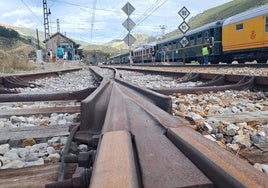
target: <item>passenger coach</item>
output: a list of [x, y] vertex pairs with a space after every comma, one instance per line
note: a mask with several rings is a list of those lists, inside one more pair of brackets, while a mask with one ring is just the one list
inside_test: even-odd
[[[194, 60], [202, 61], [202, 46], [207, 44], [210, 49], [210, 57], [211, 55], [210, 61], [214, 62], [218, 59], [221, 54], [222, 50], [222, 43], [221, 39], [222, 33], [222, 25], [223, 21], [219, 19], [219, 21], [207, 24], [203, 26], [189, 31], [185, 35], [181, 34], [174, 37], [157, 42], [156, 48], [157, 52], [157, 60], [160, 62], [162, 54], [160, 53], [165, 53], [165, 59], [170, 62], [178, 62], [176, 61], [185, 62], [190, 62]], [[183, 48], [180, 42], [184, 36], [186, 37], [189, 42], [187, 46]]]
[[266, 5], [261, 7], [251, 10], [245, 12], [231, 17], [226, 20], [223, 24], [222, 44], [223, 48], [223, 52], [225, 55], [227, 63], [233, 60], [241, 61], [243, 62], [249, 60], [256, 60], [260, 62], [265, 62], [268, 58], [268, 5]]
[[[185, 34], [180, 34], [164, 40], [158, 41], [153, 45], [148, 44], [134, 50], [132, 55], [134, 63], [151, 62], [154, 53], [157, 62], [185, 62], [189, 63], [192, 61], [197, 61], [202, 63], [202, 48], [205, 44], [209, 49], [209, 63], [216, 63], [223, 62], [230, 63], [234, 60], [241, 62], [256, 60], [259, 62], [266, 62], [268, 58], [268, 4], [260, 7], [241, 13], [224, 20], [219, 20], [189, 31]], [[119, 63], [128, 63], [128, 53], [116, 56], [114, 62]], [[188, 43], [184, 48], [181, 43], [181, 42], [184, 37], [187, 39]]]

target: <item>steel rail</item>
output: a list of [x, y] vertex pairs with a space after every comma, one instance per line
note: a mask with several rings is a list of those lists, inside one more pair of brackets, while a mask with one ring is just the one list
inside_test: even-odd
[[[73, 136], [74, 140], [80, 143], [85, 143], [92, 147], [96, 154], [94, 158], [88, 156], [88, 160], [95, 162], [89, 164], [84, 168], [92, 171], [85, 181], [83, 174], [79, 176], [80, 184], [90, 187], [184, 187], [265, 187], [268, 183], [267, 177], [249, 164], [208, 140], [201, 135], [190, 128], [189, 122], [182, 118], [175, 118], [167, 112], [168, 108], [161, 108], [159, 104], [168, 104], [166, 101], [166, 96], [144, 89], [139, 88], [121, 80], [116, 72], [114, 79], [103, 79], [100, 86], [92, 94], [82, 101], [81, 110], [81, 124], [79, 128]], [[61, 182], [47, 185], [47, 187], [59, 187]], [[253, 80], [245, 78], [245, 81]], [[68, 155], [62, 157], [68, 158]]]
[[202, 92], [203, 93], [207, 93], [211, 91], [215, 91], [214, 92], [218, 91], [233, 90], [245, 90], [253, 88], [255, 77], [250, 77], [246, 76], [243, 78], [237, 83], [230, 85], [212, 86], [206, 86], [190, 87], [176, 88], [158, 89], [151, 89], [156, 92], [167, 95], [171, 95], [175, 93], [188, 94], [197, 94]]
[[44, 93], [42, 94], [39, 93], [35, 94], [11, 94], [1, 94], [0, 97], [0, 102], [18, 102], [37, 101], [48, 101], [67, 100], [74, 100], [81, 101], [93, 92], [94, 92], [96, 88], [95, 87], [93, 88], [87, 88], [79, 91], [65, 92]]
[[[81, 100], [81, 123], [72, 129], [66, 145], [63, 152], [56, 182], [47, 181], [45, 188], [78, 187], [124, 187], [153, 187], [157, 188], [168, 187], [262, 187], [268, 186], [268, 180], [266, 175], [256, 169], [246, 162], [208, 140], [191, 128], [189, 123], [186, 119], [173, 117], [170, 113], [171, 109], [171, 98], [147, 89], [137, 87], [121, 79], [119, 74], [115, 69], [113, 78], [102, 77], [100, 73], [96, 77], [100, 83], [100, 87], [87, 89], [82, 91], [61, 93], [62, 94], [26, 95], [19, 94], [17, 100], [22, 101], [63, 100]], [[88, 145], [90, 151], [70, 155], [69, 150], [71, 142], [83, 143]], [[256, 77], [244, 77], [235, 87], [251, 87]], [[72, 176], [67, 176], [69, 163], [77, 164]], [[0, 96], [0, 102], [9, 102], [14, 100], [6, 95]], [[221, 78], [215, 78], [218, 82]], [[34, 98], [28, 100], [29, 96]], [[202, 88], [210, 88], [206, 86]]]
[[61, 75], [59, 74], [70, 72], [82, 70], [82, 68], [71, 68], [67, 69], [60, 69], [53, 71], [40, 72], [32, 73], [20, 73], [14, 74], [7, 76], [0, 76], [0, 84], [3, 84], [4, 78], [7, 77], [11, 76], [15, 77], [19, 77], [24, 80], [27, 81], [43, 78], [47, 77], [51, 77]]

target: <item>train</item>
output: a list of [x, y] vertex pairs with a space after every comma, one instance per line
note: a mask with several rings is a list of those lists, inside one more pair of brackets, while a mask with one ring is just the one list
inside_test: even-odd
[[[208, 47], [209, 51], [209, 63], [214, 64], [221, 62], [230, 63], [234, 61], [241, 62], [256, 60], [258, 62], [266, 62], [268, 58], [268, 5], [263, 5], [263, 6], [246, 11], [230, 17], [226, 19], [221, 19], [189, 31], [184, 34], [179, 34], [170, 38], [157, 41], [154, 43], [143, 45], [129, 52], [119, 54], [110, 58], [110, 63], [114, 64], [139, 63], [164, 62], [179, 62], [188, 63], [195, 61], [202, 63], [203, 58], [202, 53], [202, 48], [204, 45]], [[182, 43], [186, 38], [186, 43]]]

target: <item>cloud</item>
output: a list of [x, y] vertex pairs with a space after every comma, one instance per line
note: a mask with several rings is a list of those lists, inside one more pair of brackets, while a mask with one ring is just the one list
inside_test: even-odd
[[[123, 39], [128, 31], [121, 24], [127, 19], [127, 15], [120, 9], [128, 2], [124, 0], [105, 0], [97, 1], [94, 19], [93, 27], [92, 29], [93, 11], [93, 1], [77, 0], [47, 0], [48, 7], [51, 11], [51, 15], [49, 15], [49, 26], [52, 33], [57, 32], [57, 24], [56, 20], [59, 19], [60, 25], [60, 30], [63, 34], [66, 32], [69, 37], [80, 38], [87, 41], [100, 43], [110, 41], [113, 39]], [[185, 5], [191, 13], [190, 17], [207, 9], [231, 0], [219, 0], [215, 1], [207, 0], [202, 1], [190, 0], [143, 0], [140, 1], [128, 0], [136, 10], [129, 16], [137, 25], [131, 33], [142, 32], [146, 34], [161, 34], [160, 25], [166, 25], [167, 27], [166, 32], [177, 29], [182, 20], [178, 14], [179, 9], [181, 9]], [[4, 0], [0, 0], [0, 21], [12, 24], [14, 23], [18, 26], [29, 27], [33, 29], [38, 28], [43, 31], [44, 27], [43, 22], [43, 5], [42, 1], [32, 0], [12, 0], [8, 1]], [[165, 4], [160, 6], [161, 2]], [[157, 11], [153, 9], [157, 7]]]
[[26, 19], [22, 19], [18, 18], [17, 20], [13, 25], [20, 27], [32, 28], [38, 24], [35, 23], [31, 21], [33, 20]]
[[27, 9], [18, 9], [11, 11], [6, 12], [2, 14], [3, 19], [4, 18], [16, 17], [20, 16], [18, 17], [32, 16], [34, 14], [37, 16], [42, 16], [43, 14], [43, 10], [42, 8], [34, 7], [30, 9], [32, 10], [31, 11]]

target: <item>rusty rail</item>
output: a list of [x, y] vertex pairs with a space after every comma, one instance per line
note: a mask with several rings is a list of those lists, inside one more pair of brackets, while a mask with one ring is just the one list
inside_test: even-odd
[[88, 88], [83, 90], [70, 92], [61, 92], [38, 94], [1, 94], [0, 97], [0, 102], [18, 102], [37, 101], [47, 101], [66, 100], [76, 100], [80, 101], [84, 99], [89, 95], [97, 89], [95, 88]]
[[[97, 73], [95, 77], [100, 86], [96, 88], [89, 88], [81, 91], [46, 94], [18, 94], [14, 95], [6, 94], [0, 95], [0, 102], [24, 101], [77, 100], [81, 101], [81, 123], [72, 129], [63, 152], [56, 182], [50, 180], [46, 182], [46, 188], [85, 187], [97, 188], [102, 187], [153, 187], [158, 188], [169, 187], [264, 187], [268, 185], [267, 176], [257, 170], [247, 163], [211, 142], [190, 128], [188, 121], [183, 118], [176, 118], [171, 115], [171, 98], [147, 89], [143, 89], [121, 80], [118, 72], [114, 69], [113, 78], [103, 77], [92, 68], [91, 72]], [[256, 79], [252, 77], [245, 77], [239, 82], [232, 85], [216, 86], [217, 89], [236, 88], [244, 89], [252, 87]], [[69, 153], [71, 142], [83, 143], [88, 145], [90, 151], [73, 154]], [[215, 77], [212, 81], [201, 87], [193, 87], [191, 92], [201, 90], [205, 91], [214, 88], [209, 86], [226, 81], [225, 77]], [[67, 167], [71, 164], [77, 167], [71, 170], [73, 174], [69, 176], [70, 169]], [[182, 88], [181, 91], [189, 92], [189, 88]]]
[[16, 76], [7, 76], [3, 78], [3, 86], [7, 88], [14, 88], [25, 87], [29, 87], [33, 88], [38, 86], [38, 85], [34, 83], [28, 82], [24, 80], [20, 77]]
[[[86, 143], [92, 150], [88, 153], [95, 153], [96, 155], [85, 154], [84, 158], [79, 155], [70, 160], [66, 149], [61, 161], [77, 162], [81, 172], [81, 168], [89, 173], [76, 173], [71, 179], [60, 178], [58, 182], [51, 184], [47, 184], [46, 187], [82, 186], [89, 187], [198, 187], [264, 187], [268, 185], [268, 181], [267, 176], [256, 170], [252, 166], [216, 145], [212, 143], [189, 127], [189, 122], [182, 118], [175, 118], [168, 113], [169, 109], [160, 107], [164, 104], [168, 105], [168, 97], [155, 93], [149, 90], [138, 88], [128, 83], [125, 83], [116, 75], [115, 79], [103, 79], [100, 86], [81, 103], [81, 125], [75, 129], [71, 140], [81, 143]], [[242, 84], [252, 81], [252, 79], [245, 78]]]
[[190, 87], [176, 88], [158, 89], [151, 89], [156, 92], [167, 95], [171, 95], [174, 93], [190, 94], [206, 93], [207, 93], [211, 91], [217, 92], [215, 91], [224, 91], [229, 89], [236, 90], [244, 90], [252, 88], [254, 84], [255, 77], [244, 76], [238, 83], [227, 85], [215, 86], [213, 87], [210, 82], [208, 87], [205, 83], [204, 85], [206, 86]]

